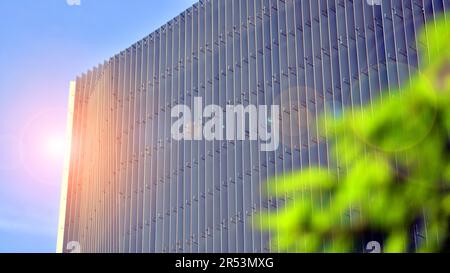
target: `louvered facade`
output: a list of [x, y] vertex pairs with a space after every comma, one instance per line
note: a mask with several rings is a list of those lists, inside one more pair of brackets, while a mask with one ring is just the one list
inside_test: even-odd
[[[423, 25], [434, 20], [435, 16], [450, 9], [450, 0], [386, 0], [380, 1], [344, 0], [202, 0], [148, 36], [100, 65], [77, 77], [75, 85], [71, 151], [67, 179], [67, 191], [63, 191], [60, 250], [65, 252], [68, 242], [79, 242], [82, 252], [269, 252], [269, 236], [253, 229], [254, 214], [261, 211], [282, 209], [286, 200], [270, 198], [266, 193], [265, 182], [268, 178], [315, 164], [328, 165], [329, 147], [316, 128], [317, 116], [323, 113], [339, 115], [349, 107], [358, 107], [397, 88], [415, 72], [423, 61], [417, 52], [420, 45], [416, 39]], [[278, 149], [272, 152], [261, 152], [259, 141], [175, 141], [171, 136], [171, 108], [181, 103], [193, 108], [194, 97], [201, 97], [205, 105], [280, 105], [280, 119], [281, 142]], [[416, 232], [416, 240], [425, 239], [425, 234]], [[159, 11], [148, 11], [149, 16]]]

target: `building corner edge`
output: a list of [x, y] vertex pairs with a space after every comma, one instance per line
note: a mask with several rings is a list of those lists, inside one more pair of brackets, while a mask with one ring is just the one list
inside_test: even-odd
[[64, 236], [65, 226], [66, 210], [69, 178], [70, 164], [72, 141], [72, 136], [73, 120], [75, 99], [76, 87], [76, 82], [71, 80], [70, 85], [68, 104], [67, 121], [65, 147], [63, 167], [61, 189], [60, 198], [59, 217], [57, 238], [56, 253], [63, 253], [64, 247]]

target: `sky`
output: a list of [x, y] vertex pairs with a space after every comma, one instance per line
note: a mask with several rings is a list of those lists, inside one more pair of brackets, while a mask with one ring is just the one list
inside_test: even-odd
[[69, 82], [83, 72], [114, 55], [149, 34], [193, 4], [196, 0], [0, 0], [0, 185], [0, 252], [55, 252], [59, 211], [60, 188], [64, 154], [67, 107], [68, 102]]

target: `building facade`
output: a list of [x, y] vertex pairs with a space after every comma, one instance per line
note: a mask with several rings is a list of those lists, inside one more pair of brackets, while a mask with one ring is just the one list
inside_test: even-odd
[[[61, 204], [58, 251], [105, 252], [270, 252], [269, 235], [252, 228], [257, 224], [252, 216], [261, 211], [281, 209], [287, 200], [272, 198], [266, 191], [265, 183], [269, 178], [316, 164], [328, 166], [329, 147], [316, 126], [318, 115], [339, 115], [349, 107], [359, 107], [398, 88], [416, 71], [422, 61], [417, 38], [423, 25], [432, 21], [441, 13], [450, 10], [450, 0], [202, 0], [145, 38], [103, 63], [78, 77], [73, 85], [73, 113], [70, 117], [72, 140]], [[216, 105], [223, 109], [230, 105], [279, 106], [279, 114], [257, 124], [266, 129], [279, 127], [279, 144], [272, 150], [261, 150], [262, 139], [251, 139], [252, 129], [244, 119], [246, 139], [212, 139], [174, 140], [172, 128], [176, 118], [172, 117], [173, 107], [182, 104], [194, 110], [199, 97], [204, 105]], [[185, 123], [182, 129], [196, 131], [208, 122], [200, 113], [200, 120]], [[424, 232], [415, 232], [417, 241], [425, 238]]]

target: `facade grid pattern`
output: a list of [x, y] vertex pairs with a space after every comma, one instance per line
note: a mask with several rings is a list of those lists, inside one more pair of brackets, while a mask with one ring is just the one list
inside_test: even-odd
[[[70, 162], [63, 225], [63, 248], [71, 241], [79, 242], [83, 252], [270, 252], [269, 235], [254, 229], [255, 213], [266, 210], [282, 210], [288, 198], [273, 198], [266, 192], [265, 181], [270, 178], [315, 164], [328, 166], [329, 148], [316, 126], [318, 115], [338, 115], [366, 104], [379, 97], [388, 96], [416, 72], [423, 61], [418, 52], [420, 45], [417, 38], [422, 27], [450, 8], [450, 0], [383, 0], [381, 5], [371, 5], [365, 0], [202, 0], [142, 40], [76, 79]], [[261, 141], [176, 141], [171, 138], [171, 108], [182, 103], [193, 108], [195, 97], [201, 97], [205, 105], [280, 105], [281, 144], [275, 152], [264, 152], [259, 149]], [[415, 233], [416, 240], [426, 240], [425, 230]], [[350, 211], [345, 217], [354, 217]]]

